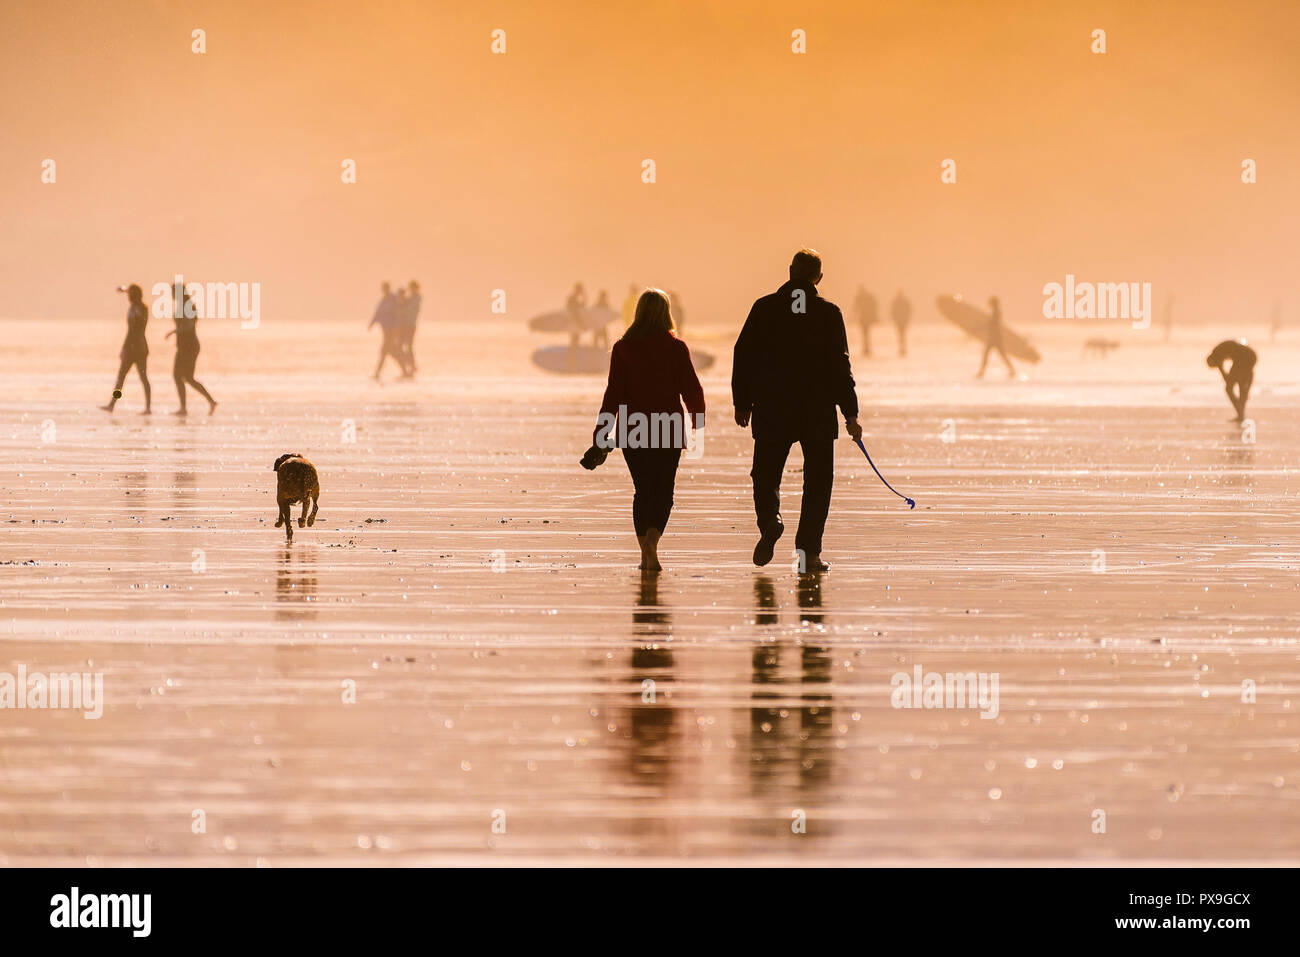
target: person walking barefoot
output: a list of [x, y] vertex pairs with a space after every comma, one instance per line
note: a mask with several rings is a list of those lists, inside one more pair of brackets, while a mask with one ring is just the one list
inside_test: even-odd
[[175, 328], [165, 338], [176, 335], [176, 350], [173, 373], [179, 399], [179, 408], [173, 413], [182, 416], [187, 415], [187, 404], [186, 385], [190, 385], [209, 402], [209, 414], [216, 410], [217, 402], [206, 389], [195, 377], [195, 372], [200, 346], [196, 331], [197, 309], [184, 288], [184, 283], [177, 283], [175, 289], [175, 311], [174, 318]]
[[146, 404], [141, 414], [151, 414], [151, 388], [147, 375], [147, 364], [148, 348], [145, 332], [148, 319], [148, 308], [144, 305], [141, 287], [135, 283], [125, 289], [130, 303], [127, 316], [127, 334], [120, 352], [120, 365], [114, 389], [109, 402], [99, 408], [111, 413], [121, 396], [121, 391], [128, 373], [132, 366], [136, 367], [143, 388]]
[[591, 446], [580, 461], [588, 471], [603, 463], [613, 447], [621, 447], [634, 484], [633, 523], [641, 553], [641, 570], [658, 573], [662, 568], [657, 550], [672, 510], [676, 475], [688, 432], [683, 400], [696, 429], [704, 428], [705, 397], [685, 343], [675, 335], [669, 298], [662, 290], [648, 289], [639, 298], [632, 323], [611, 350], [608, 380]]

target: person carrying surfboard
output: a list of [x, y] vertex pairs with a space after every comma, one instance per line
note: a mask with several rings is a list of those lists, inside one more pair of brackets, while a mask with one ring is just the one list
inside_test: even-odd
[[[1258, 356], [1254, 349], [1248, 346], [1244, 339], [1221, 341], [1206, 358], [1207, 366], [1218, 369], [1224, 379], [1225, 390], [1237, 414], [1236, 422], [1244, 421], [1246, 404], [1253, 381], [1253, 375]], [[1229, 365], [1227, 371], [1223, 368], [1226, 361]]]
[[623, 302], [621, 310], [621, 316], [624, 328], [625, 329], [629, 328], [634, 320], [636, 307], [640, 294], [640, 289], [634, 284], [630, 284], [628, 293]]
[[734, 348], [732, 388], [736, 424], [753, 428], [754, 454], [751, 474], [755, 509], [760, 538], [753, 551], [753, 564], [764, 567], [772, 560], [776, 543], [785, 531], [779, 508], [781, 479], [791, 446], [798, 441], [804, 460], [803, 495], [795, 546], [802, 554], [802, 571], [823, 572], [830, 566], [821, 559], [822, 539], [833, 487], [834, 442], [838, 435], [836, 407], [843, 413], [848, 434], [857, 441], [862, 435], [844, 320], [840, 309], [816, 292], [822, 277], [822, 259], [817, 251], [803, 248], [792, 259], [788, 281], [773, 293], [755, 301]]
[[570, 336], [570, 347], [575, 350], [579, 344], [580, 336], [584, 326], [582, 313], [587, 304], [587, 298], [584, 286], [581, 282], [576, 282], [570, 295], [566, 299], [566, 309], [574, 323]]
[[[592, 332], [593, 337], [592, 342], [593, 346], [601, 349], [608, 348], [608, 336], [605, 324], [597, 323]], [[598, 295], [595, 308], [599, 310], [612, 311], [607, 290], [601, 290]]]
[[1004, 349], [1002, 317], [998, 297], [992, 296], [989, 301], [991, 316], [988, 326], [985, 347], [977, 378], [983, 378], [990, 355], [995, 350], [1007, 367], [1009, 378], [1014, 378], [1016, 374], [1011, 362]]

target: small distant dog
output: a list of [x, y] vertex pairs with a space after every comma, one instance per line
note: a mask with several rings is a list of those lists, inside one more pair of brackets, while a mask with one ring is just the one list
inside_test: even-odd
[[[320, 489], [317, 469], [300, 453], [287, 453], [277, 458], [272, 469], [278, 474], [277, 500], [279, 515], [274, 527], [284, 525], [288, 542], [293, 536], [290, 509], [294, 503], [302, 501], [302, 511], [298, 521], [299, 528], [314, 525], [318, 509]], [[309, 503], [312, 510], [308, 516]]]
[[1118, 349], [1120, 345], [1119, 341], [1100, 338], [1091, 338], [1086, 341], [1083, 348], [1083, 355], [1086, 356], [1093, 354], [1105, 358], [1110, 350]]

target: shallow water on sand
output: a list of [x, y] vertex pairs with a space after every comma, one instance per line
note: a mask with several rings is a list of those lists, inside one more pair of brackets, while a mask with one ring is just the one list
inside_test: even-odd
[[[215, 416], [171, 417], [170, 348], [154, 342], [155, 416], [143, 419], [135, 380], [113, 418], [95, 409], [110, 385], [120, 328], [109, 323], [54, 324], [70, 347], [54, 360], [34, 351], [49, 324], [6, 322], [0, 449], [6, 499], [0, 513], [0, 671], [102, 671], [106, 705], [99, 721], [71, 711], [0, 710], [0, 863], [318, 863], [741, 861], [765, 862], [1288, 861], [1300, 859], [1300, 527], [1292, 493], [1300, 443], [1296, 346], [1265, 347], [1251, 408], [1256, 441], [1246, 442], [1202, 357], [1219, 335], [1183, 333], [1169, 346], [1132, 334], [1109, 360], [1079, 358], [1084, 332], [1045, 328], [1038, 337], [1048, 360], [1017, 382], [970, 380], [979, 353], [950, 328], [918, 326], [911, 359], [856, 360], [869, 447], [890, 482], [919, 501], [914, 512], [886, 492], [849, 441], [840, 440], [825, 576], [796, 576], [788, 561], [799, 494], [797, 449], [785, 479], [788, 536], [768, 569], [753, 568], [747, 436], [730, 423], [728, 343], [721, 334], [692, 342], [720, 357], [704, 384], [712, 407], [701, 458], [684, 462], [659, 577], [636, 571], [628, 475], [617, 455], [594, 474], [578, 469], [603, 387], [599, 377], [557, 378], [529, 368], [527, 354], [542, 342], [510, 325], [421, 330], [422, 377], [378, 386], [366, 379], [374, 343], [350, 326], [281, 322], [250, 332], [215, 325], [205, 336], [198, 374], [222, 403]], [[890, 677], [922, 671], [997, 674], [998, 710], [892, 708]], [[273, 460], [286, 450], [306, 453], [321, 471], [320, 517], [288, 546], [275, 522]]]

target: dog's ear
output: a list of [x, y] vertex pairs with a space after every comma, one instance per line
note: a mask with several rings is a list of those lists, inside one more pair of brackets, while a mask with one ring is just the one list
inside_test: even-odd
[[273, 466], [273, 471], [277, 471], [284, 462], [289, 459], [295, 457], [295, 453], [286, 453], [288, 454], [281, 455], [275, 462]]

